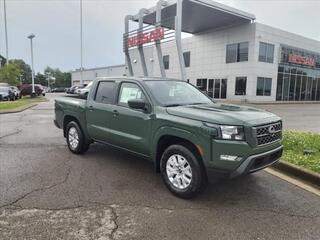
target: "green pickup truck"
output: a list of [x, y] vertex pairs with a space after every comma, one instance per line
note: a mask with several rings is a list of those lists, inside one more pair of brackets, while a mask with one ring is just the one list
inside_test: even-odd
[[110, 145], [130, 152], [153, 162], [156, 171], [160, 173], [167, 188], [175, 195], [184, 198], [190, 198], [196, 196], [207, 184], [209, 174], [223, 175], [232, 178], [258, 171], [277, 162], [282, 154], [282, 122], [280, 118], [272, 113], [254, 108], [220, 103], [215, 102], [188, 82], [173, 79], [122, 77], [107, 77], [94, 80], [86, 100], [67, 97], [62, 97], [55, 100], [55, 125], [63, 130], [64, 137], [71, 152], [78, 154], [86, 152], [91, 144], [96, 142]]

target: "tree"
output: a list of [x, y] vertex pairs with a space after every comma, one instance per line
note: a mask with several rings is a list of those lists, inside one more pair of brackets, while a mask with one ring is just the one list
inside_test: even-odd
[[4, 57], [0, 55], [0, 67], [3, 67], [6, 63], [6, 59]]
[[25, 60], [19, 59], [14, 59], [9, 61], [9, 63], [11, 63], [16, 64], [19, 68], [20, 70], [23, 83], [31, 83], [32, 81], [32, 71], [30, 65], [29, 65], [23, 61]]
[[2, 82], [7, 83], [11, 85], [15, 85], [19, 84], [19, 78], [21, 73], [19, 68], [16, 64], [12, 63], [13, 64], [8, 64], [1, 68], [0, 71], [0, 82]]
[[53, 68], [48, 67], [44, 70], [44, 74], [47, 76], [54, 77], [56, 81], [50, 82], [50, 86], [53, 87], [69, 87], [71, 84], [71, 74], [67, 72], [63, 72], [58, 68], [55, 69]]
[[35, 76], [35, 84], [40, 84], [44, 86], [48, 85], [47, 84], [47, 79], [45, 75], [41, 73], [37, 73]]

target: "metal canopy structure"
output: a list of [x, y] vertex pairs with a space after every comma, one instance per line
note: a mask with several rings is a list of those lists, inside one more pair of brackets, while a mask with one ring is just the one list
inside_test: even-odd
[[[182, 3], [182, 22], [181, 31], [194, 34], [208, 30], [210, 30], [228, 26], [236, 24], [249, 23], [255, 20], [255, 16], [249, 13], [244, 12], [216, 2], [208, 0], [183, 0]], [[171, 19], [176, 16], [177, 3], [176, 1], [167, 4], [167, 6], [162, 8], [161, 15], [161, 19]], [[149, 9], [149, 14], [146, 14], [143, 18], [143, 22], [146, 24], [154, 25], [157, 23], [156, 18], [156, 8]], [[161, 25], [166, 28], [175, 29], [174, 21], [169, 21]]]
[[[185, 32], [195, 34], [206, 31], [242, 24], [250, 23], [255, 20], [255, 16], [249, 13], [244, 12], [210, 0], [182, 0], [168, 1], [160, 0], [155, 7], [148, 9], [141, 9], [138, 14], [126, 16], [125, 21], [124, 48], [125, 53], [130, 75], [133, 75], [132, 66], [130, 58], [128, 40], [133, 35], [129, 31], [129, 20], [139, 22], [139, 28], [137, 31], [137, 39], [136, 39], [142, 66], [144, 76], [148, 76], [143, 50], [143, 44], [145, 44], [147, 37], [143, 35], [144, 29], [144, 24], [155, 26], [157, 28], [174, 29], [180, 68], [181, 72], [181, 78], [186, 81], [186, 77], [181, 38], [181, 32]], [[162, 77], [165, 77], [165, 72], [163, 67], [161, 45], [161, 40], [165, 37], [163, 36], [154, 39], [156, 46], [161, 73]]]

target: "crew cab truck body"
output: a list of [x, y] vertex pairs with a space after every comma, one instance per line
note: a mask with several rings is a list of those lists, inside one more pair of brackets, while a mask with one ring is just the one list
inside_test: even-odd
[[185, 198], [191, 198], [201, 191], [206, 184], [208, 174], [214, 174], [218, 172], [233, 178], [260, 170], [278, 161], [282, 154], [282, 122], [280, 118], [272, 113], [254, 108], [220, 103], [216, 103], [190, 84], [180, 80], [153, 78], [113, 77], [95, 79], [91, 87], [87, 99], [65, 98], [59, 98], [55, 100], [55, 125], [63, 130], [69, 149], [76, 154], [84, 153], [92, 142], [97, 142], [110, 145], [130, 152], [153, 161], [156, 170], [160, 173], [168, 189], [176, 195]]

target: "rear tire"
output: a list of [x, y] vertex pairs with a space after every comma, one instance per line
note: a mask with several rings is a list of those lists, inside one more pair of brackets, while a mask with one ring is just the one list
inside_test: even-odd
[[66, 139], [68, 147], [71, 152], [75, 154], [80, 154], [84, 153], [88, 150], [90, 145], [84, 135], [78, 123], [74, 121], [72, 121], [68, 123], [65, 130], [66, 132]]
[[206, 174], [202, 165], [200, 157], [185, 146], [181, 145], [170, 145], [164, 152], [161, 158], [160, 165], [161, 175], [164, 182], [167, 188], [175, 195], [181, 198], [188, 199], [192, 198], [199, 194], [204, 188], [206, 184]]

